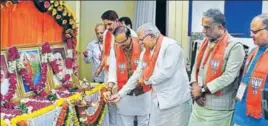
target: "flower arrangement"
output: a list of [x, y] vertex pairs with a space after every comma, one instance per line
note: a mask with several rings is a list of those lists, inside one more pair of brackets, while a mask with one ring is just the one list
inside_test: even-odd
[[16, 66], [16, 60], [20, 59], [19, 58], [19, 55], [17, 51], [17, 48], [16, 47], [12, 47], [8, 49], [8, 65], [9, 81], [10, 85], [8, 91], [5, 95], [0, 94], [1, 98], [0, 96], [1, 106], [5, 106], [7, 108], [14, 108], [15, 105], [13, 103], [9, 102], [14, 96], [16, 88], [17, 83]]

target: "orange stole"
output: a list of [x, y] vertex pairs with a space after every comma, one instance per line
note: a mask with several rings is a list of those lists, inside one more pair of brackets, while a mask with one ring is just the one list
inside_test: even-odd
[[[213, 50], [212, 49], [212, 54], [211, 59], [207, 62], [209, 63], [206, 74], [205, 83], [206, 84], [220, 76], [221, 76], [223, 68], [224, 60], [224, 56], [225, 50], [228, 44], [228, 37], [229, 39], [228, 33], [225, 33], [225, 34], [221, 39], [217, 41], [215, 46]], [[200, 65], [202, 65], [201, 67], [204, 67], [208, 59], [209, 55], [209, 53], [206, 54], [204, 61], [202, 64], [201, 63], [203, 56], [207, 48], [208, 44], [208, 38], [205, 38], [201, 45], [200, 50], [197, 56], [196, 71], [196, 80], [198, 80], [198, 76], [199, 70]], [[222, 95], [222, 93], [223, 92], [219, 91], [214, 94], [218, 96]]]
[[[258, 61], [253, 71], [249, 81], [246, 99], [246, 113], [247, 115], [257, 119], [262, 117], [262, 107], [261, 102], [262, 96], [262, 92], [261, 92], [265, 86], [266, 78], [267, 80], [268, 70], [267, 62], [268, 58], [268, 51], [266, 50], [258, 60]], [[251, 61], [258, 51], [258, 49], [256, 49], [249, 55], [248, 60]]]
[[[128, 62], [126, 57], [125, 53], [120, 46], [116, 46], [116, 56], [117, 72], [118, 90], [122, 90], [121, 89], [125, 84], [129, 78], [128, 76], [127, 63]], [[139, 62], [139, 60], [140, 52], [141, 52], [139, 43], [134, 39], [132, 37], [132, 50], [131, 65], [132, 71], [135, 71]], [[145, 92], [148, 90], [145, 90], [144, 89], [147, 89], [148, 86], [144, 85], [143, 88], [144, 93]]]
[[111, 42], [112, 37], [112, 33], [109, 31], [108, 30], [105, 36], [104, 53], [103, 51], [104, 56], [103, 56], [105, 61], [104, 66], [104, 70], [108, 71], [109, 69], [109, 64], [107, 62], [108, 58], [110, 54]]
[[[150, 78], [154, 70], [157, 58], [158, 58], [159, 52], [160, 51], [164, 36], [162, 35], [160, 35], [157, 39], [157, 43], [156, 43], [154, 51], [152, 55], [152, 57], [150, 51], [152, 51], [148, 48], [146, 48], [143, 58], [143, 63], [146, 63], [147, 64], [143, 71], [142, 79], [147, 80]], [[152, 89], [151, 88], [151, 87], [147, 89], [148, 90]]]

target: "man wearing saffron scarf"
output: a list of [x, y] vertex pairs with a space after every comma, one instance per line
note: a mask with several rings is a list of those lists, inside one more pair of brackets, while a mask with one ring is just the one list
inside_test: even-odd
[[268, 126], [268, 119], [264, 117], [262, 108], [266, 108], [262, 104], [262, 92], [264, 89], [268, 90], [268, 65], [267, 67], [268, 59], [268, 14], [262, 14], [257, 16], [252, 20], [251, 25], [251, 36], [257, 46], [249, 55], [246, 64], [241, 82], [236, 96], [238, 100], [235, 106], [235, 110], [233, 120], [233, 124], [241, 126]]
[[117, 102], [121, 99], [122, 101], [126, 95], [136, 88], [137, 85], [144, 85], [152, 87], [151, 100], [152, 104], [151, 109], [149, 125], [152, 126], [187, 126], [191, 110], [190, 90], [188, 77], [186, 71], [185, 67], [183, 54], [182, 50], [177, 41], [162, 35], [156, 26], [150, 23], [148, 23], [143, 25], [138, 28], [138, 37], [140, 42], [145, 48], [140, 56], [140, 61], [136, 70], [127, 82], [118, 93], [113, 95], [109, 100], [111, 102]]
[[[123, 26], [123, 25], [119, 20], [118, 14], [113, 10], [107, 10], [102, 14], [101, 18], [103, 22], [106, 27], [106, 30], [104, 31], [103, 38], [103, 49], [104, 47], [101, 64], [99, 66], [96, 71], [95, 76], [99, 75], [99, 74], [104, 68], [104, 81], [106, 84], [108, 80], [109, 70], [109, 62], [110, 50], [113, 49], [114, 41], [114, 37], [112, 33], [116, 27]], [[113, 104], [109, 104], [108, 106], [108, 110], [109, 116], [110, 126], [120, 126], [120, 124], [116, 124], [117, 121], [115, 120], [119, 120], [117, 117], [116, 106]], [[112, 88], [114, 90], [116, 90], [117, 86], [113, 83], [108, 83], [108, 91], [104, 93], [105, 97], [105, 100], [108, 99], [112, 92]], [[131, 33], [131, 36], [135, 37], [137, 36], [135, 32], [134, 31], [130, 29]]]
[[[111, 50], [110, 57], [110, 63], [109, 72], [108, 83], [113, 83], [117, 85], [119, 91], [121, 90], [136, 69], [139, 62], [140, 52], [141, 54], [142, 49], [139, 43], [137, 38], [131, 37], [130, 29], [124, 26], [119, 26], [114, 30], [113, 34], [115, 37], [115, 41], [114, 50]], [[120, 102], [116, 104], [117, 108], [117, 112], [120, 118], [121, 118], [121, 122], [123, 126], [133, 126], [135, 117], [137, 117], [137, 122], [138, 126], [148, 126], [149, 120], [149, 116], [151, 101], [150, 103], [151, 97], [150, 90], [151, 90], [150, 86], [143, 86], [139, 85], [125, 96]]]
[[239, 73], [244, 60], [245, 52], [241, 43], [235, 41], [232, 37], [227, 31], [225, 27], [226, 20], [224, 16], [220, 10], [216, 9], [208, 9], [204, 14], [202, 20], [203, 32], [206, 36], [202, 43], [198, 52], [197, 53], [196, 61], [194, 65], [191, 77], [191, 94], [194, 101], [192, 112], [189, 123], [189, 126], [230, 126], [234, 108], [236, 90], [238, 86], [239, 82]]

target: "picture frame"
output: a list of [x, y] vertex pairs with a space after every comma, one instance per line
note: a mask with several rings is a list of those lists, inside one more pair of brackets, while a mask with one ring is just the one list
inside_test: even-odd
[[[34, 46], [36, 47], [27, 47], [19, 48], [18, 51], [20, 56], [20, 60], [24, 65], [26, 69], [26, 70], [31, 77], [32, 75], [32, 80], [36, 86], [41, 79], [41, 57], [40, 53], [39, 46], [38, 47]], [[34, 92], [29, 89], [29, 88], [22, 79], [22, 76], [19, 76], [21, 92], [23, 97], [30, 97], [34, 95]], [[48, 79], [49, 72], [47, 72], [47, 79], [45, 85], [45, 91], [49, 91], [50, 90], [49, 77]]]
[[[0, 83], [1, 87], [1, 94], [4, 95], [7, 93], [10, 85], [8, 75], [8, 65], [7, 52], [5, 50], [1, 50], [0, 59], [0, 63], [1, 61], [0, 65], [1, 79]], [[19, 102], [20, 98], [21, 100], [21, 94], [22, 96], [19, 84], [19, 82], [18, 80], [16, 86], [15, 94], [13, 98], [11, 98], [11, 102]], [[18, 75], [16, 70], [17, 77], [17, 81], [18, 79]]]
[[[52, 52], [53, 55], [56, 60], [56, 63], [59, 64], [59, 69], [63, 71], [63, 70], [67, 68], [65, 66], [66, 50], [66, 46], [63, 44], [55, 44], [51, 46]], [[60, 82], [60, 80], [56, 75], [52, 69], [50, 71], [50, 82], [51, 80], [50, 84], [51, 84], [50, 86], [54, 89], [56, 89], [62, 87], [62, 82]]]

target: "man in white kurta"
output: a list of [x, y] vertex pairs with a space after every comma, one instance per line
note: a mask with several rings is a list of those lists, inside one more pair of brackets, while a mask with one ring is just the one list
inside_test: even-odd
[[[128, 94], [117, 103], [116, 102], [117, 112], [118, 114], [121, 119], [122, 126], [133, 126], [134, 124], [134, 119], [136, 115], [137, 117], [137, 122], [138, 126], [148, 126], [150, 109], [151, 103], [151, 92], [149, 91], [144, 93], [138, 94], [134, 91], [130, 94]], [[111, 49], [110, 56], [110, 65], [109, 70], [108, 83], [112, 83], [115, 85], [119, 84], [118, 83], [117, 76], [117, 66], [117, 62], [116, 58], [120, 58], [115, 54], [115, 48]], [[122, 46], [120, 47], [124, 49], [127, 48], [132, 48], [130, 52], [124, 51], [124, 52], [126, 56], [129, 52], [132, 56], [132, 51], [134, 50], [133, 37], [130, 37], [134, 35], [128, 35], [130, 36], [126, 36], [127, 40], [120, 45], [115, 45], [118, 46]], [[116, 35], [115, 39], [119, 37], [116, 37], [122, 34], [126, 34], [126, 31], [120, 30], [123, 29], [128, 29], [130, 33], [131, 30], [129, 28], [125, 27], [119, 27], [115, 29], [114, 35]], [[132, 34], [136, 35], [134, 31], [133, 30], [131, 34]], [[132, 61], [128, 61], [126, 62], [130, 62]], [[114, 42], [117, 43], [119, 42]]]
[[[112, 49], [113, 49], [114, 40], [114, 36], [112, 34], [110, 40], [107, 39], [110, 37], [107, 37], [108, 34], [114, 31], [114, 29], [118, 27], [119, 26], [123, 26], [123, 25], [119, 20], [118, 14], [113, 10], [107, 10], [102, 14], [101, 18], [103, 22], [106, 27], [106, 30], [104, 31], [103, 38], [104, 49], [103, 51], [104, 55], [105, 51], [109, 51]], [[121, 121], [120, 118], [117, 117], [117, 109], [115, 105], [113, 104], [108, 104], [108, 109], [110, 126], [119, 126], [121, 125]], [[110, 64], [110, 59], [108, 54], [107, 56], [105, 55], [103, 57], [101, 63], [97, 69], [95, 75], [97, 75], [102, 71], [103, 67], [105, 68], [105, 66]], [[109, 70], [110, 69], [104, 69], [104, 83], [106, 83], [108, 82]], [[131, 36], [135, 37], [137, 36], [135, 32], [132, 29], [131, 31]], [[106, 50], [105, 49], [108, 44], [110, 41], [110, 46], [109, 50]], [[113, 84], [109, 85], [109, 83], [107, 84], [108, 88], [114, 88]]]
[[[167, 37], [163, 37], [162, 43], [160, 49], [152, 75], [150, 76], [148, 80], [144, 80], [144, 84], [152, 86], [152, 92], [151, 94], [152, 98], [151, 113], [149, 125], [152, 126], [187, 126], [189, 118], [191, 111], [191, 102], [189, 82], [185, 67], [183, 54], [182, 50], [177, 41]], [[151, 49], [151, 54], [152, 54], [158, 41], [157, 40], [161, 35], [158, 29], [152, 24], [148, 23], [141, 26], [138, 30], [138, 37], [141, 43], [144, 44], [144, 47]], [[141, 53], [140, 62], [136, 70], [128, 81], [118, 93], [114, 95], [110, 98], [110, 102], [117, 102], [121, 99], [124, 99], [129, 92], [135, 88], [139, 79], [143, 75], [144, 65], [146, 68], [146, 63], [141, 62], [143, 58], [145, 50]]]

